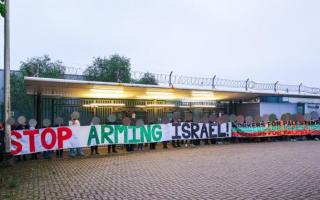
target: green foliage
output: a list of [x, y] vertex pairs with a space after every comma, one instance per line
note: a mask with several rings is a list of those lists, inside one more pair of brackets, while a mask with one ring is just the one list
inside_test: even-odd
[[45, 55], [41, 57], [35, 57], [28, 59], [24, 62], [21, 62], [20, 71], [11, 73], [11, 80], [10, 78], [11, 86], [11, 107], [16, 117], [23, 115], [27, 118], [34, 117], [35, 114], [33, 109], [34, 107], [34, 97], [26, 94], [26, 91], [24, 85], [24, 76], [36, 76], [50, 78], [63, 78], [65, 71], [65, 66], [63, 66], [61, 61], [51, 61], [48, 55]]
[[140, 79], [132, 82], [134, 83], [143, 84], [158, 85], [158, 83], [154, 75], [148, 72], [146, 73], [145, 73], [143, 77]]
[[26, 91], [24, 85], [24, 78], [22, 73], [18, 72], [12, 72], [11, 75], [10, 79], [11, 85], [10, 89], [11, 95], [11, 107], [14, 112], [14, 115], [17, 117], [21, 115], [23, 115], [28, 118], [34, 117], [33, 116], [34, 112], [32, 108], [34, 107], [33, 104], [33, 97], [26, 94]]
[[0, 1], [0, 13], [2, 17], [5, 17], [6, 11], [5, 3], [2, 1]]
[[62, 61], [51, 61], [51, 60], [48, 55], [45, 55], [41, 57], [34, 57], [29, 59], [28, 58], [26, 62], [21, 62], [20, 70], [24, 76], [34, 76], [50, 78], [63, 78], [65, 73], [66, 67], [62, 65]]
[[129, 83], [131, 79], [131, 68], [130, 59], [116, 54], [112, 55], [108, 58], [104, 57], [105, 58], [101, 58], [99, 57], [94, 59], [93, 63], [84, 71], [84, 75], [87, 81], [88, 80], [93, 81], [114, 82], [118, 82]]

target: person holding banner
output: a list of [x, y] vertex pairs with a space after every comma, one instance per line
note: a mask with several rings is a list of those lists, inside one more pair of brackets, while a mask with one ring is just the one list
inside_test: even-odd
[[[29, 129], [29, 128], [28, 124], [27, 126], [24, 120], [23, 122], [22, 122], [17, 126], [16, 130], [22, 130]], [[21, 157], [19, 154], [17, 157], [18, 162], [19, 161], [21, 161]], [[24, 155], [22, 156], [23, 160], [26, 160], [26, 155]]]
[[[43, 152], [43, 157], [46, 159], [51, 160], [53, 157], [54, 151], [52, 150], [48, 150]], [[46, 128], [50, 127], [51, 123], [51, 120], [46, 118], [47, 119], [43, 119], [42, 126], [43, 124], [42, 128]]]
[[[38, 159], [37, 155], [38, 157], [38, 153], [32, 153], [31, 156], [31, 160], [37, 160]], [[29, 128], [30, 130], [34, 130], [37, 128], [35, 126], [37, 125], [35, 124], [30, 123], [30, 120], [29, 122]]]
[[56, 150], [56, 157], [59, 158], [63, 158], [63, 154], [64, 150], [63, 149], [60, 149]]
[[[72, 118], [69, 122], [69, 126], [80, 126], [80, 124], [79, 120], [74, 117], [72, 117]], [[77, 154], [80, 156], [84, 156], [84, 154], [81, 147], [77, 147], [79, 148], [76, 148]], [[75, 148], [70, 148], [70, 157], [75, 157]]]
[[[56, 157], [59, 158], [63, 158], [63, 155], [64, 149], [59, 149], [57, 150], [56, 151]], [[62, 126], [64, 125], [60, 125], [58, 126]]]
[[[91, 155], [95, 155], [93, 154], [99, 155], [98, 149], [98, 145], [95, 145], [90, 147], [91, 153]], [[100, 121], [100, 118], [96, 117], [94, 117], [91, 122], [91, 126], [94, 125], [99, 125]]]
[[[180, 141], [178, 140], [173, 140], [171, 141], [173, 148], [181, 147], [180, 146]], [[179, 121], [177, 120], [172, 120], [171, 123], [174, 124], [175, 123], [179, 123]]]
[[[113, 153], [118, 153], [116, 149], [116, 145], [114, 144], [108, 144], [107, 146], [108, 154]], [[119, 123], [113, 122], [115, 123], [113, 123], [111, 122], [106, 123], [111, 125], [114, 124], [121, 124]]]
[[98, 148], [98, 146], [96, 145], [95, 146], [91, 146], [90, 148], [91, 150], [91, 154], [92, 156], [95, 152], [96, 155], [99, 155]]
[[[157, 142], [153, 142], [149, 143], [149, 150], [155, 150], [156, 148]], [[149, 122], [149, 124], [155, 124], [153, 122]]]

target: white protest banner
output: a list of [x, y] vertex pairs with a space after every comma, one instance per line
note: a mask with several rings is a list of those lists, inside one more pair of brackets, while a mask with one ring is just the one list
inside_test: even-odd
[[184, 123], [160, 124], [155, 124], [140, 126], [111, 125], [76, 126], [48, 128], [32, 130], [15, 130], [11, 131], [11, 154], [16, 155], [27, 154], [52, 150], [72, 148], [83, 147], [87, 147], [95, 145], [120, 144], [132, 144], [158, 142], [175, 140], [204, 139], [222, 138], [231, 137], [231, 123], [218, 124], [214, 123], [196, 123], [182, 122]]

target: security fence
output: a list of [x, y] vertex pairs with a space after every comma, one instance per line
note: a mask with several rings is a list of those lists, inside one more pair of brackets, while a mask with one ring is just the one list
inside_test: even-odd
[[[55, 126], [55, 119], [59, 118], [63, 120], [63, 124], [67, 124], [70, 119], [71, 114], [74, 112], [78, 112], [80, 115], [80, 119], [81, 124], [86, 125], [90, 124], [93, 117], [97, 117], [101, 119], [101, 123], [107, 123], [107, 117], [111, 114], [116, 114], [117, 119], [122, 120], [126, 114], [135, 113], [137, 119], [152, 120], [155, 118], [160, 117], [164, 115], [165, 109], [163, 108], [159, 108], [155, 109], [151, 108], [137, 109], [136, 106], [139, 105], [150, 104], [154, 101], [148, 100], [132, 100], [110, 99], [81, 99], [59, 98], [41, 97], [40, 113], [38, 117], [42, 120], [46, 119], [50, 120], [51, 124]], [[90, 105], [92, 104], [122, 104], [126, 106], [122, 107], [87, 107], [83, 105]], [[26, 116], [28, 118], [37, 118], [36, 114], [32, 116]], [[167, 101], [157, 101], [158, 104], [162, 104]], [[32, 111], [36, 113], [36, 105]], [[20, 115], [24, 116], [23, 113], [19, 113]], [[17, 118], [18, 114], [14, 117]], [[38, 123], [42, 124], [42, 121]]]
[[[197, 77], [174, 75], [172, 71], [171, 73], [167, 74], [160, 74], [152, 73], [158, 83], [163, 84], [167, 84], [171, 86], [183, 86], [192, 88], [213, 89], [221, 88], [226, 89], [230, 89], [246, 91], [268, 92], [276, 94], [278, 93], [297, 94], [306, 94], [320, 96], [320, 88], [310, 87], [306, 86], [302, 84], [296, 85], [283, 84], [278, 82], [272, 83], [260, 83], [249, 79], [245, 80], [233, 80], [220, 78], [216, 76], [212, 76], [212, 78]], [[144, 72], [133, 71], [131, 76], [135, 79], [139, 79], [143, 77]]]

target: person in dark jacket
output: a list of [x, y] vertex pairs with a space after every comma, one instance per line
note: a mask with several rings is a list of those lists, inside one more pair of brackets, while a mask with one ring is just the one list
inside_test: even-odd
[[[64, 149], [59, 149], [57, 150], [56, 151], [56, 157], [59, 158], [63, 158], [63, 155]], [[62, 124], [60, 125], [58, 126], [65, 126]]]
[[[172, 140], [172, 143], [171, 141], [173, 148], [181, 147], [180, 146], [180, 140]], [[173, 120], [171, 121], [172, 125], [174, 123], [179, 123], [179, 121], [177, 120]]]
[[[31, 156], [31, 160], [37, 160], [38, 158], [38, 153], [32, 153]], [[29, 124], [29, 129], [31, 130], [35, 130], [36, 128], [36, 126], [32, 125], [34, 126], [30, 125], [30, 122]]]
[[[107, 145], [108, 153], [108, 154], [113, 153], [117, 153], [116, 146], [116, 144], [109, 144]], [[113, 122], [108, 122], [107, 124], [114, 125], [121, 124], [119, 123], [115, 123], [117, 122], [111, 123]]]
[[[22, 130], [29, 129], [29, 125], [25, 124], [27, 123], [21, 123], [23, 124], [19, 124], [16, 128], [16, 130]], [[18, 155], [17, 158], [18, 161], [21, 161], [21, 155]], [[22, 155], [22, 159], [25, 160], [26, 160], [26, 155]]]

